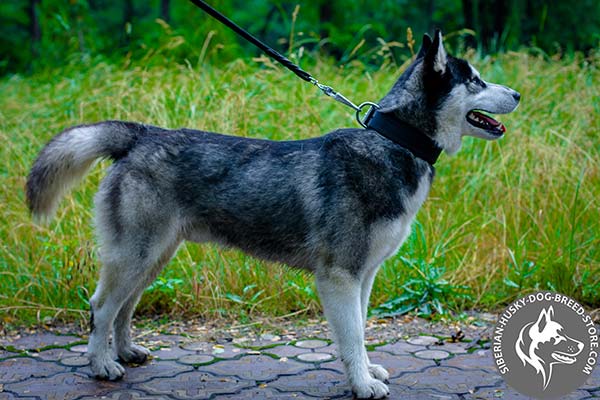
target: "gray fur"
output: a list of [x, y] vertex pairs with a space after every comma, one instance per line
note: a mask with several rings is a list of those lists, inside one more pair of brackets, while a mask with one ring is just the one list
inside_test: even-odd
[[[112, 331], [114, 352], [123, 361], [140, 363], [146, 359], [149, 351], [132, 343], [129, 333], [130, 320], [142, 292], [158, 275], [182, 241], [215, 242], [240, 249], [259, 258], [276, 261], [314, 272], [326, 316], [334, 331], [353, 391], [360, 398], [383, 398], [388, 394], [386, 369], [369, 362], [363, 343], [368, 301], [377, 268], [387, 258], [394, 254], [409, 232], [411, 223], [427, 195], [434, 175], [433, 167], [374, 131], [358, 129], [340, 129], [318, 138], [283, 142], [242, 138], [188, 129], [169, 130], [130, 122], [108, 121], [67, 129], [49, 142], [36, 160], [27, 181], [28, 204], [35, 217], [50, 217], [61, 195], [83, 175], [96, 159], [109, 158], [114, 161], [96, 194], [96, 224], [103, 267], [95, 293], [91, 299], [92, 321], [89, 350], [92, 371], [98, 378], [117, 379], [123, 376], [124, 368], [115, 361], [108, 346]], [[381, 102], [382, 109], [418, 127], [449, 151], [455, 151], [455, 137], [471, 134], [493, 139], [480, 132], [471, 131], [462, 120], [449, 123], [446, 114], [465, 104], [472, 108], [473, 98], [486, 104], [491, 101], [484, 91], [470, 93], [465, 82], [465, 62], [444, 54], [439, 33], [432, 42], [427, 36], [418, 58]], [[507, 89], [501, 99], [500, 112], [509, 112], [516, 106], [514, 93]]]

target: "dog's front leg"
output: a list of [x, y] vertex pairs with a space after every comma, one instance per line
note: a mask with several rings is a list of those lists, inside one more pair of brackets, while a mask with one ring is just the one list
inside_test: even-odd
[[[362, 279], [360, 296], [361, 300], [362, 330], [364, 338], [367, 320], [368, 310], [368, 304], [373, 284], [378, 268], [377, 267], [366, 272]], [[367, 355], [367, 360], [368, 370], [371, 376], [387, 384], [389, 377], [389, 373], [384, 367], [378, 364], [372, 364]]]
[[369, 362], [364, 344], [364, 322], [362, 314], [361, 297], [361, 281], [349, 272], [338, 268], [333, 267], [316, 275], [316, 283], [326, 317], [333, 331], [339, 350], [340, 356], [345, 366], [350, 384], [355, 395], [361, 399], [371, 398], [378, 399], [386, 397], [389, 393], [388, 387], [381, 381], [373, 378], [369, 372], [368, 366]]

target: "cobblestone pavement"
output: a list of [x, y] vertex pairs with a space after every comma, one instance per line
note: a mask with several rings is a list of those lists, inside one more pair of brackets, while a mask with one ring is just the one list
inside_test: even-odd
[[[267, 335], [260, 340], [242, 345], [230, 343], [220, 344], [197, 341], [177, 335], [155, 335], [144, 342], [152, 348], [152, 359], [143, 365], [126, 367], [126, 377], [119, 382], [96, 381], [90, 377], [85, 341], [78, 337], [48, 333], [40, 333], [0, 342], [0, 399], [92, 399], [96, 398], [125, 400], [174, 399], [274, 399], [291, 400], [314, 399], [352, 399], [340, 362], [335, 355], [335, 346], [325, 339], [310, 339], [286, 342], [277, 336]], [[507, 387], [495, 370], [489, 348], [473, 347], [468, 343], [445, 343], [432, 336], [416, 336], [396, 343], [371, 346], [369, 352], [372, 361], [386, 367], [390, 373], [390, 399], [526, 399]], [[569, 396], [570, 400], [600, 397], [600, 368], [596, 368], [586, 385]]]

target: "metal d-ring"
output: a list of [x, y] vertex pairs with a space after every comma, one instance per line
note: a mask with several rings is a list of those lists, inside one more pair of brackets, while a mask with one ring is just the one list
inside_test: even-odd
[[[371, 102], [366, 101], [360, 104], [356, 110], [356, 118], [358, 123], [365, 128], [367, 128], [367, 125], [375, 110], [380, 108], [378, 104]], [[369, 107], [368, 111], [364, 114], [364, 118], [361, 118], [362, 111], [365, 107]]]

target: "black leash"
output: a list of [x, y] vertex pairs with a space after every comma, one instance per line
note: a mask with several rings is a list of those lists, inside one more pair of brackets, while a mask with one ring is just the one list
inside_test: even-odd
[[[363, 102], [358, 106], [341, 94], [329, 86], [321, 84], [310, 74], [281, 54], [262, 42], [219, 12], [202, 0], [189, 0], [195, 5], [231, 29], [236, 33], [260, 49], [272, 58], [280, 63], [302, 79], [315, 85], [328, 96], [341, 103], [354, 109], [356, 113], [356, 118], [360, 125], [367, 129], [371, 129], [383, 136], [407, 149], [415, 156], [424, 160], [433, 166], [442, 150], [431, 138], [419, 130], [398, 119], [391, 113], [380, 113], [378, 104], [371, 102]], [[366, 108], [364, 117], [360, 116]]]
[[312, 83], [314, 79], [310, 74], [302, 69], [297, 65], [293, 63], [287, 58], [264, 43], [262, 42], [245, 30], [216, 10], [202, 0], [189, 0], [194, 4], [241, 36], [249, 42], [253, 44], [264, 52], [270, 57], [276, 60], [290, 70], [299, 77], [304, 80]]
[[[378, 108], [377, 104], [370, 102], [363, 102], [358, 106], [341, 94], [329, 86], [321, 84], [310, 74], [281, 54], [252, 35], [215, 9], [202, 0], [189, 0], [195, 5], [248, 41], [263, 51], [270, 57], [277, 61], [290, 70], [300, 78], [315, 85], [328, 96], [341, 103], [354, 109], [356, 113], [357, 120], [362, 126], [366, 128], [366, 122], [365, 118], [360, 118], [364, 108]], [[371, 114], [367, 111], [367, 115]]]

